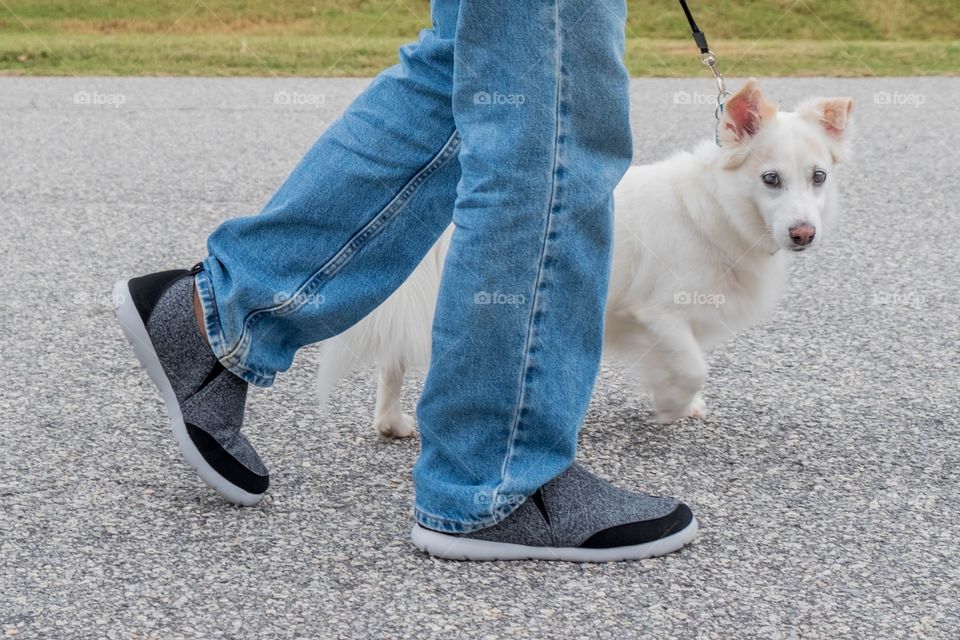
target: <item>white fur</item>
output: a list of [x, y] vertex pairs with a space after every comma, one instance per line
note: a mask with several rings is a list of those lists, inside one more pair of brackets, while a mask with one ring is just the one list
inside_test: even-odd
[[[631, 167], [616, 190], [614, 258], [606, 314], [605, 356], [620, 362], [651, 395], [658, 422], [707, 415], [700, 391], [707, 374], [706, 351], [766, 316], [775, 306], [783, 289], [790, 250], [805, 250], [790, 238], [790, 228], [802, 224], [817, 228], [813, 246], [819, 243], [836, 211], [839, 176], [836, 167], [847, 155], [850, 103], [849, 99], [813, 99], [802, 104], [796, 113], [778, 113], [751, 80], [728, 103], [720, 128], [721, 148], [711, 140], [656, 164]], [[430, 357], [430, 331], [441, 272], [452, 229], [448, 229], [406, 282], [372, 314], [341, 335], [323, 343], [319, 393], [325, 402], [339, 379], [360, 365], [376, 365], [379, 378], [374, 426], [384, 437], [405, 437], [415, 434], [413, 418], [401, 412], [400, 391], [405, 372], [425, 369]], [[759, 176], [775, 170], [783, 177], [783, 188], [772, 189]], [[809, 177], [817, 167], [828, 173], [824, 185], [814, 186]]]

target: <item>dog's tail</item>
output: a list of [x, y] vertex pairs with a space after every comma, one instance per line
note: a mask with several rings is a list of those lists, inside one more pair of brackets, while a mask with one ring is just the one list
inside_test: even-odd
[[451, 232], [447, 230], [407, 280], [381, 305], [361, 321], [340, 335], [321, 343], [320, 367], [317, 383], [317, 395], [322, 407], [326, 408], [338, 382], [352, 372], [360, 368], [379, 367], [399, 367], [411, 373], [424, 373], [430, 358], [430, 333], [443, 264]]

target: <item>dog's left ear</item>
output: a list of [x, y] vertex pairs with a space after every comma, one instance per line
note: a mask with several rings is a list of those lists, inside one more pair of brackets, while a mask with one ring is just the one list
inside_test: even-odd
[[845, 98], [816, 98], [810, 99], [800, 104], [797, 109], [797, 113], [802, 117], [820, 126], [831, 140], [835, 143], [834, 155], [841, 156], [851, 135], [853, 122], [851, 115], [853, 107], [853, 98], [843, 97]]
[[853, 105], [853, 98], [812, 98], [800, 104], [797, 109], [798, 113], [805, 118], [822, 126], [827, 134], [835, 138], [841, 138], [849, 128], [851, 121], [851, 116]]

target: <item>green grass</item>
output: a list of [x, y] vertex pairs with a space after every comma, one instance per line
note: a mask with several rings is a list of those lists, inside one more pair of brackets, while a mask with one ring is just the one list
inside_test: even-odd
[[[125, 0], [0, 0], [0, 73], [11, 75], [185, 75], [218, 76], [263, 75], [370, 76], [396, 60], [396, 49], [429, 24], [428, 0]], [[829, 75], [844, 76], [958, 74], [960, 63], [960, 0], [702, 0], [691, 5], [720, 59], [723, 70], [730, 75]], [[634, 76], [687, 76], [704, 74], [680, 9], [675, 0], [630, 0], [627, 64]]]

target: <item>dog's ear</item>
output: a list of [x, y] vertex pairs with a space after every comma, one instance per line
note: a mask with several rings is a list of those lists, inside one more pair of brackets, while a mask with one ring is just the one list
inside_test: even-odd
[[775, 117], [777, 112], [777, 106], [766, 99], [759, 87], [756, 79], [751, 78], [745, 85], [725, 102], [718, 133], [720, 143], [724, 146], [731, 146], [745, 142], [751, 138], [760, 130], [764, 123]]
[[844, 137], [850, 128], [852, 121], [851, 116], [853, 105], [853, 98], [811, 98], [798, 105], [797, 112], [803, 117], [822, 126], [826, 133], [830, 136], [838, 139]]
[[797, 113], [803, 118], [820, 126], [827, 135], [832, 144], [831, 150], [835, 161], [840, 161], [845, 155], [852, 132], [852, 121], [853, 98], [843, 97], [845, 98], [814, 98], [806, 100], [798, 106]]

